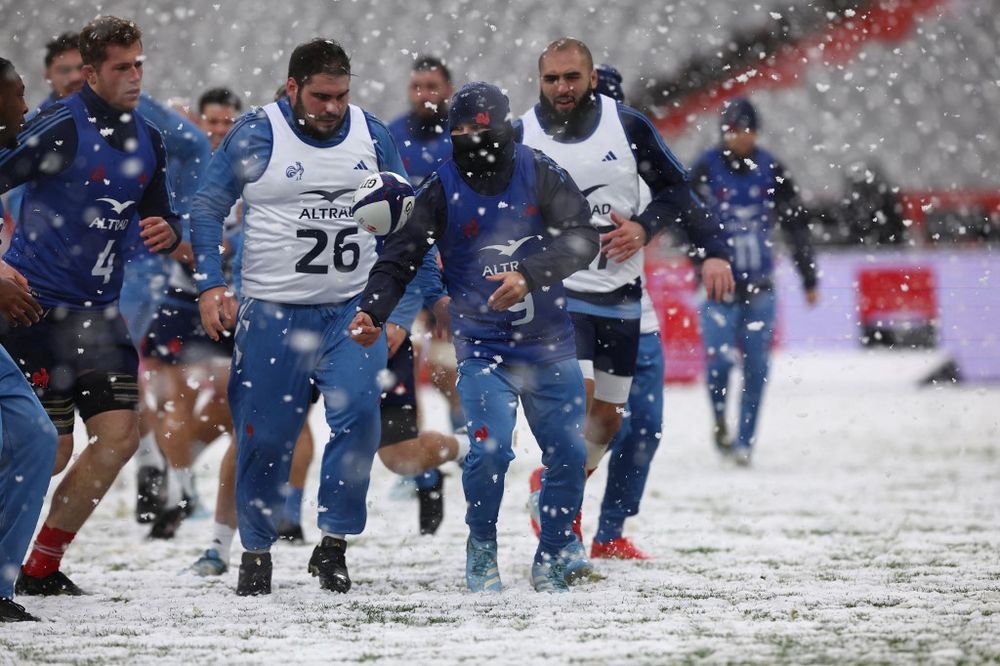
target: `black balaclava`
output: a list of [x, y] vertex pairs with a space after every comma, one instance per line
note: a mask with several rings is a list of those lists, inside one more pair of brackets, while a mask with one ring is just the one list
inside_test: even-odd
[[474, 82], [465, 85], [454, 95], [450, 105], [448, 119], [449, 127], [454, 128], [465, 123], [475, 123], [489, 128], [477, 134], [451, 135], [453, 160], [461, 173], [470, 177], [475, 182], [488, 181], [496, 176], [509, 172], [514, 153], [513, 131], [509, 119], [509, 100], [496, 86], [482, 82]]

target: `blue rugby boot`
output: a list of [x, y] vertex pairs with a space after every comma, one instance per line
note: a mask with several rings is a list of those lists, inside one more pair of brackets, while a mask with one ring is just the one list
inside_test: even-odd
[[191, 568], [193, 572], [200, 576], [218, 576], [224, 574], [228, 569], [227, 563], [223, 561], [217, 549], [211, 548], [204, 551], [201, 557], [193, 564]]
[[503, 589], [498, 569], [497, 558], [497, 546], [496, 541], [479, 541], [470, 536], [467, 542], [466, 580], [468, 588], [474, 592], [500, 593]]
[[569, 592], [569, 588], [566, 582], [566, 563], [563, 557], [552, 557], [547, 554], [538, 553], [531, 567], [531, 582], [536, 592], [557, 593]]
[[563, 549], [560, 554], [560, 559], [563, 560], [565, 572], [565, 580], [567, 584], [571, 585], [581, 580], [589, 577], [593, 572], [593, 567], [588, 558], [584, 547], [578, 538], [574, 535], [572, 542]]

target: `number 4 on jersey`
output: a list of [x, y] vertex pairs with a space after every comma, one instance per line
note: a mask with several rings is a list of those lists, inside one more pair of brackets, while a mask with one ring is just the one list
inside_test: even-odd
[[114, 239], [108, 241], [104, 249], [99, 254], [91, 272], [92, 276], [105, 278], [103, 281], [105, 285], [110, 281], [114, 268], [114, 261], [116, 254], [112, 251], [115, 241]]

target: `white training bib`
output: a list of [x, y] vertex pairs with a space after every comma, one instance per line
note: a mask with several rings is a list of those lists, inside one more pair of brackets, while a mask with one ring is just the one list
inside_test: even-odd
[[[592, 225], [603, 233], [614, 229], [609, 217], [612, 210], [627, 219], [640, 212], [640, 183], [645, 184], [639, 175], [636, 161], [619, 116], [616, 102], [608, 96], [596, 95], [601, 107], [600, 121], [592, 134], [581, 141], [560, 143], [545, 133], [539, 122], [534, 107], [522, 116], [524, 144], [542, 151], [568, 172], [587, 199], [592, 210]], [[642, 274], [644, 252], [640, 251], [624, 263], [607, 259], [601, 252], [587, 268], [576, 272], [562, 282], [567, 289], [588, 293], [608, 293], [632, 282]]]
[[340, 144], [326, 148], [314, 147], [302, 141], [289, 126], [276, 102], [263, 107], [271, 124], [273, 143], [269, 163], [260, 179], [243, 187], [245, 209], [242, 279], [243, 296], [281, 303], [298, 304], [336, 303], [348, 300], [362, 291], [376, 258], [375, 236], [359, 230], [351, 215], [351, 203], [354, 192], [364, 177], [378, 168], [376, 151], [363, 110], [353, 105], [349, 105], [350, 125], [348, 134]]

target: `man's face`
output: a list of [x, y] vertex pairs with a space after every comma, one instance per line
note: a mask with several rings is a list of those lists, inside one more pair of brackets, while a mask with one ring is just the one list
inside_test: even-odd
[[110, 45], [106, 47], [106, 59], [96, 68], [91, 65], [85, 65], [83, 71], [85, 78], [93, 90], [113, 108], [123, 111], [131, 111], [138, 105], [140, 96], [144, 57], [141, 43], [137, 42], [129, 47]]
[[414, 112], [420, 117], [429, 118], [442, 115], [453, 92], [451, 84], [447, 82], [441, 70], [420, 70], [411, 72], [408, 94], [410, 104]]
[[59, 53], [45, 71], [45, 77], [57, 97], [61, 99], [78, 91], [82, 88], [84, 80], [82, 58], [78, 50], [74, 49]]
[[574, 111], [597, 84], [597, 73], [589, 64], [584, 54], [576, 49], [570, 48], [560, 51], [552, 51], [542, 58], [539, 74], [541, 94], [552, 106], [558, 114], [565, 115]]
[[25, 103], [24, 94], [25, 89], [21, 77], [11, 70], [10, 77], [0, 80], [0, 147], [10, 149], [15, 148], [17, 135], [23, 125], [24, 117], [28, 110]]
[[735, 128], [731, 131], [726, 131], [723, 135], [723, 142], [726, 148], [732, 152], [736, 157], [745, 157], [751, 155], [755, 147], [757, 136], [756, 131]]
[[350, 86], [350, 75], [317, 74], [309, 77], [301, 87], [293, 78], [289, 78], [287, 85], [288, 95], [291, 102], [294, 115], [301, 129], [320, 139], [331, 138], [340, 127], [348, 111]]
[[200, 126], [209, 139], [213, 151], [217, 150], [225, 135], [233, 125], [237, 114], [236, 109], [228, 104], [209, 103], [203, 107], [200, 119]]

